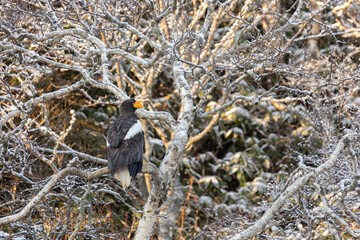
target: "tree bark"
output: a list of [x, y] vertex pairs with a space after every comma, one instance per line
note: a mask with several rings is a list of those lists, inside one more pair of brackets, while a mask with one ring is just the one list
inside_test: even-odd
[[276, 212], [281, 208], [288, 199], [292, 196], [303, 186], [308, 182], [310, 178], [317, 176], [333, 167], [335, 164], [339, 155], [346, 145], [346, 141], [352, 138], [353, 133], [348, 133], [339, 141], [335, 149], [328, 160], [323, 164], [318, 167], [295, 180], [290, 186], [285, 189], [281, 195], [271, 205], [260, 219], [254, 223], [251, 227], [240, 233], [231, 238], [231, 240], [242, 240], [249, 239], [264, 230], [266, 226], [273, 217]]

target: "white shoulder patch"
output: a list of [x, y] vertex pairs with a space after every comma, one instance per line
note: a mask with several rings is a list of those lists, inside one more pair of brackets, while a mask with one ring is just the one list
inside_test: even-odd
[[137, 134], [143, 131], [142, 125], [140, 121], [141, 120], [137, 120], [136, 124], [135, 124], [130, 128], [125, 137], [124, 140], [130, 139], [131, 138]]

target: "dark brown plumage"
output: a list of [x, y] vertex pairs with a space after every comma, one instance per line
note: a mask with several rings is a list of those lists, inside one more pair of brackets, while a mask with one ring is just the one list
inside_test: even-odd
[[143, 163], [143, 154], [145, 142], [144, 139], [144, 134], [142, 126], [135, 113], [136, 108], [141, 107], [141, 104], [133, 99], [130, 99], [123, 102], [120, 107], [120, 116], [109, 127], [107, 136], [108, 156], [108, 167], [112, 175], [121, 182], [123, 188], [127, 188], [130, 185], [131, 177], [134, 177], [141, 171]]

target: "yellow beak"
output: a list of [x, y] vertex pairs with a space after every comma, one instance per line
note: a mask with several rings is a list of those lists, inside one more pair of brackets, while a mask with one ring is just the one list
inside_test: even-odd
[[136, 108], [142, 108], [143, 107], [141, 103], [140, 102], [136, 102], [132, 105]]

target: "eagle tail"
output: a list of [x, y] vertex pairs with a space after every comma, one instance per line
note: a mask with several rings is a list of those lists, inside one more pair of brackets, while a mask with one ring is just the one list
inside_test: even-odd
[[131, 181], [131, 177], [129, 173], [128, 167], [127, 166], [125, 167], [121, 167], [115, 172], [114, 177], [116, 179], [120, 182], [124, 189], [125, 189], [130, 185]]

